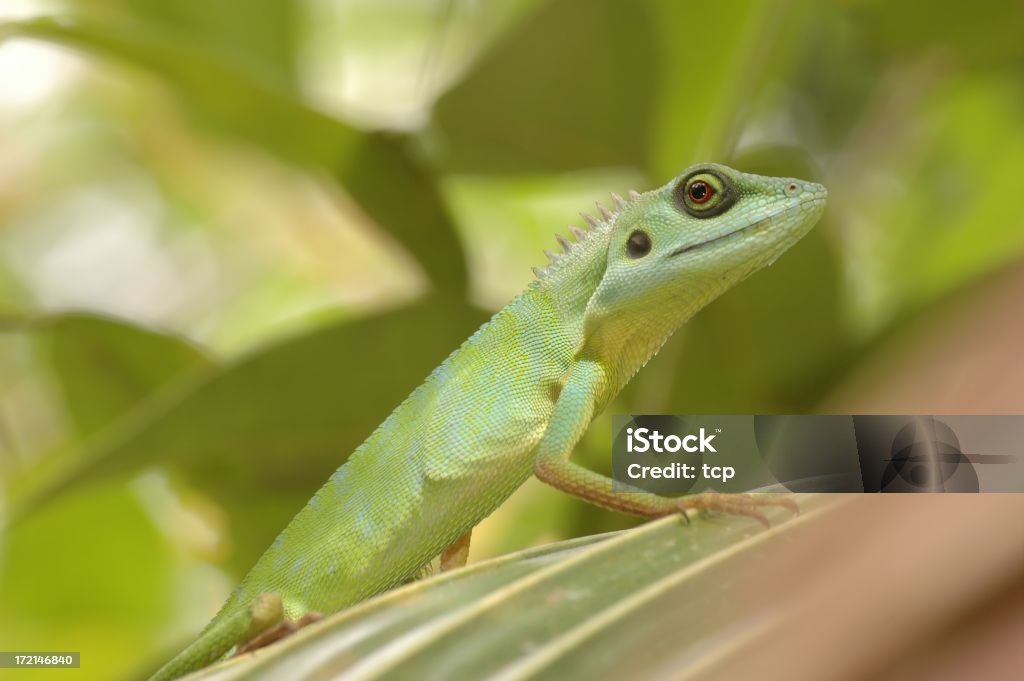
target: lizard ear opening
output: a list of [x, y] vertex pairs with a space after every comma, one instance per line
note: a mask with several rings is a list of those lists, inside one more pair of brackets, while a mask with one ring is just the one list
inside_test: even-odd
[[631, 259], [638, 259], [644, 257], [651, 251], [652, 245], [651, 239], [648, 233], [642, 230], [634, 230], [627, 239], [626, 244], [626, 254]]

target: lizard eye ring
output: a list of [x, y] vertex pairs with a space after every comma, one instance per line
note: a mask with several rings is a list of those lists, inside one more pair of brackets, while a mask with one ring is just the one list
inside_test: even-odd
[[673, 198], [676, 208], [694, 217], [705, 218], [719, 215], [727, 210], [735, 203], [736, 193], [730, 180], [713, 169], [698, 169], [681, 180], [673, 190]]

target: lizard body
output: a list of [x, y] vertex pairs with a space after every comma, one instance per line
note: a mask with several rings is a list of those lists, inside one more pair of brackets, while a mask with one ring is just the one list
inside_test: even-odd
[[[616, 212], [607, 211], [572, 243], [561, 240], [566, 249], [527, 288], [449, 356], [353, 453], [287, 526], [192, 645], [162, 668], [153, 680], [169, 680], [214, 661], [283, 617], [294, 620], [312, 612], [332, 613], [413, 578], [431, 560], [455, 545], [463, 562], [470, 532], [534, 472], [544, 481], [601, 506], [651, 518], [709, 504], [704, 500], [670, 499], [643, 492], [612, 492], [610, 479], [572, 464], [568, 457], [592, 420], [684, 321], [731, 286], [777, 258], [811, 228], [823, 210], [826, 193], [821, 185], [788, 178], [759, 177], [711, 163], [692, 167], [659, 189], [617, 200]], [[742, 505], [730, 510], [757, 515]]]

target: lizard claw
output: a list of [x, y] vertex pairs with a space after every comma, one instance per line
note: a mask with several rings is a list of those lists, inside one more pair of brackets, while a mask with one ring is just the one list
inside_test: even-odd
[[690, 509], [700, 512], [718, 512], [735, 515], [741, 515], [754, 519], [766, 527], [770, 527], [770, 520], [758, 509], [768, 506], [774, 506], [786, 508], [796, 515], [800, 513], [799, 506], [790, 496], [781, 495], [726, 494], [711, 492], [683, 497], [678, 500], [677, 509], [686, 521], [690, 522], [687, 513]]

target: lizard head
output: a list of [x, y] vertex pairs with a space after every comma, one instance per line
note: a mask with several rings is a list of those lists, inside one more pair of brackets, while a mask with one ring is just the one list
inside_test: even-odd
[[734, 284], [772, 262], [808, 232], [823, 212], [827, 192], [822, 185], [790, 178], [766, 177], [743, 173], [719, 164], [693, 165], [664, 186], [638, 196], [620, 211], [608, 233], [606, 269], [589, 301], [584, 316], [585, 336], [604, 337], [606, 341], [648, 339], [655, 347], [646, 353], [645, 361], [675, 328]]

